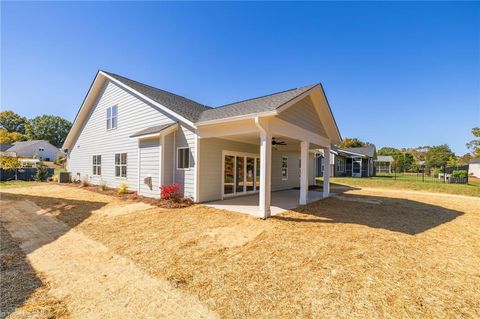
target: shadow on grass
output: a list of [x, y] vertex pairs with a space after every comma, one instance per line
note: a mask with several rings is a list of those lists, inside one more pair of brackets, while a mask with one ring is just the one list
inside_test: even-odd
[[[107, 204], [102, 202], [85, 201], [18, 194], [2, 193], [1, 200], [0, 233], [1, 237], [0, 266], [1, 279], [0, 288], [0, 318], [5, 318], [18, 307], [22, 306], [37, 289], [42, 286], [42, 282], [29, 262], [26, 255], [55, 240], [89, 217], [93, 212]], [[38, 207], [42, 208], [43, 212], [38, 212]]]
[[374, 228], [379, 228], [411, 235], [415, 235], [449, 222], [462, 215], [464, 212], [457, 211], [439, 206], [424, 203], [407, 199], [393, 198], [352, 194], [345, 193], [337, 196], [296, 208], [292, 211], [299, 212], [301, 217], [293, 217], [286, 215], [278, 215], [271, 218], [282, 221], [308, 223], [342, 223], [363, 225]]

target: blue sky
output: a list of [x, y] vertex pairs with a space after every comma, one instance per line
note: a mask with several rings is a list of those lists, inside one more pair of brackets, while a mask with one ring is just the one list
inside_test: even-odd
[[471, 2], [342, 3], [338, 2], [310, 3], [218, 3], [86, 2], [82, 3], [62, 2], [29, 3], [1, 2], [1, 107], [28, 117], [54, 113], [72, 121], [98, 68], [105, 69], [179, 94], [208, 105], [214, 106], [317, 82], [323, 84], [343, 137], [358, 137], [381, 146], [407, 147], [448, 143], [457, 154], [465, 153], [472, 126], [480, 126], [480, 4]]

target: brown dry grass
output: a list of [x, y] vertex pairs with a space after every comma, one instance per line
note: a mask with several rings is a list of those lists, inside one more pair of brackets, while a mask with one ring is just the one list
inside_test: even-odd
[[26, 259], [25, 255], [19, 247], [17, 242], [13, 239], [4, 227], [0, 224], [0, 240], [1, 244], [0, 259], [0, 318], [69, 318], [69, 313], [64, 303], [50, 295], [48, 285], [42, 277], [34, 271]]
[[[68, 223], [122, 255], [128, 257], [152, 275], [170, 281], [174, 287], [196, 295], [213, 310], [226, 318], [371, 317], [388, 318], [409, 317], [446, 318], [480, 318], [480, 203], [480, 199], [394, 192], [356, 190], [344, 193], [340, 199], [332, 198], [318, 202], [264, 221], [239, 214], [224, 212], [198, 205], [182, 209], [169, 210], [154, 208], [123, 215], [88, 214], [81, 223], [73, 218], [64, 219]], [[27, 192], [38, 205], [44, 207], [72, 200], [92, 200], [103, 202], [111, 209], [118, 203], [115, 198], [66, 187], [53, 188], [47, 191], [42, 187], [34, 187]], [[7, 192], [22, 193], [26, 190], [12, 189]], [[100, 213], [106, 207], [93, 207]]]

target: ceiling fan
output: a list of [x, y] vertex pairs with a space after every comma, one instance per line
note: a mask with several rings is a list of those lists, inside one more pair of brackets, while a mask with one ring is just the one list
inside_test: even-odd
[[276, 137], [272, 137], [272, 145], [274, 146], [278, 145], [283, 146], [287, 145], [286, 142], [282, 141], [278, 141], [274, 138]]

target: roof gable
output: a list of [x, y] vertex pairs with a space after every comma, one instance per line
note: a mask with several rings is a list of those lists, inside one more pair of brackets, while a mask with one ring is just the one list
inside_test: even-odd
[[124, 87], [134, 94], [137, 94], [149, 102], [155, 105], [185, 123], [194, 127], [198, 124], [203, 124], [212, 121], [221, 120], [228, 120], [239, 117], [265, 115], [270, 112], [274, 115], [282, 111], [290, 106], [299, 99], [313, 92], [320, 91], [327, 106], [328, 127], [326, 127], [333, 137], [331, 141], [335, 143], [341, 141], [341, 137], [322, 87], [319, 83], [263, 96], [229, 104], [214, 108], [207, 106], [184, 97], [127, 78], [113, 73], [99, 70], [76, 116], [71, 129], [64, 143], [63, 147], [68, 149], [76, 137], [99, 93], [101, 88], [107, 79]]
[[196, 122], [199, 118], [202, 112], [211, 108], [207, 106], [173, 93], [150, 86], [109, 72], [103, 71], [102, 72], [112, 77], [127, 86], [144, 95], [178, 114], [192, 122]]
[[229, 104], [214, 108], [204, 111], [200, 117], [199, 122], [215, 120], [244, 115], [273, 111], [314, 87], [318, 84], [314, 84], [312, 85], [306, 86], [263, 96]]

